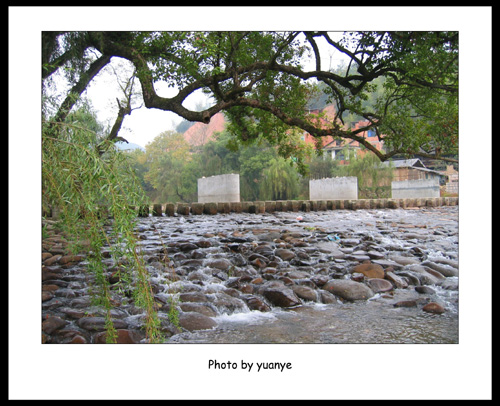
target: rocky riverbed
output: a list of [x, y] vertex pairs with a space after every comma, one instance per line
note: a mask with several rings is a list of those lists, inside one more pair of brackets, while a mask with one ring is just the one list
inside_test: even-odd
[[[138, 242], [145, 260], [167, 343], [458, 343], [458, 205], [407, 209], [342, 210], [315, 212], [242, 213], [139, 218], [136, 227]], [[103, 343], [105, 339], [103, 309], [92, 305], [89, 286], [92, 277], [86, 272], [86, 255], [67, 255], [63, 238], [57, 233], [53, 223], [48, 220], [46, 227], [48, 234], [42, 245], [42, 343]], [[144, 343], [143, 311], [135, 306], [130, 295], [117, 289], [113, 293], [112, 315], [119, 343]], [[108, 279], [114, 283], [116, 263], [105, 253]], [[177, 307], [178, 325], [173, 325], [168, 316], [171, 305]]]

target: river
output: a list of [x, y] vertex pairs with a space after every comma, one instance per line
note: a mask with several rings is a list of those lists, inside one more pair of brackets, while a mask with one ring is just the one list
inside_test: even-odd
[[[325, 265], [329, 272], [353, 265], [375, 251], [384, 254], [380, 261], [389, 260], [393, 256], [416, 259], [422, 264], [431, 261], [458, 261], [458, 207], [439, 207], [414, 210], [370, 210], [297, 213], [279, 213], [259, 215], [240, 214], [167, 218], [150, 218], [141, 220], [142, 231], [151, 230], [150, 223], [154, 222], [155, 233], [170, 242], [195, 242], [203, 239], [211, 241], [209, 252], [203, 259], [206, 263], [208, 257], [231, 257], [223, 248], [232, 242], [237, 245], [275, 245], [275, 237], [285, 232], [301, 236], [307, 243], [305, 247], [295, 248], [309, 253], [305, 261], [295, 268], [312, 273], [324, 271]], [[458, 343], [458, 275], [445, 278], [447, 284], [443, 288], [441, 282], [430, 285], [434, 292], [423, 296], [415, 291], [414, 286], [403, 289], [395, 289], [388, 295], [379, 292], [368, 300], [352, 301], [337, 300], [333, 303], [315, 303], [304, 301], [301, 305], [288, 308], [273, 306], [266, 312], [241, 307], [228, 312], [226, 308], [216, 310], [216, 327], [205, 330], [179, 333], [169, 338], [168, 343], [361, 343], [369, 344], [380, 343]], [[395, 302], [426, 300], [441, 303], [446, 311], [442, 314], [432, 314], [422, 311], [420, 307], [394, 307]], [[203, 291], [215, 292], [225, 286], [224, 276], [217, 277], [198, 282]], [[313, 247], [334, 243], [346, 256], [333, 258], [325, 251], [318, 253]], [[395, 268], [400, 272], [415, 266], [411, 264]], [[151, 240], [145, 238], [143, 245], [151, 248]]]
[[[137, 218], [137, 250], [143, 254], [167, 344], [308, 343], [376, 344], [380, 343], [443, 344], [459, 343], [458, 244], [458, 205], [409, 209], [341, 210], [309, 212], [241, 213]], [[53, 255], [44, 261], [42, 310], [44, 343], [103, 342], [103, 310], [93, 306], [85, 258], [69, 263], [53, 248]], [[114, 307], [113, 317], [123, 343], [144, 343], [143, 312], [126, 292], [112, 288]], [[172, 304], [177, 308], [180, 328], [174, 326], [168, 317]], [[117, 265], [109, 254], [104, 259], [110, 278]], [[373, 267], [372, 272], [383, 272], [376, 275], [366, 273], [365, 266]], [[364, 293], [359, 297], [352, 297], [359, 289]]]

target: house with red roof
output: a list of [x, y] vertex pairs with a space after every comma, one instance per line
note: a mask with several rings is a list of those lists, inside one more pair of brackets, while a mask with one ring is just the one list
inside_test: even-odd
[[[320, 141], [324, 154], [334, 160], [339, 160], [341, 164], [347, 164], [350, 156], [354, 153], [358, 156], [361, 156], [367, 152], [359, 143], [358, 141], [353, 140], [336, 138], [329, 136], [324, 138]], [[312, 110], [308, 113], [318, 115], [321, 113], [323, 117], [321, 119], [325, 124], [327, 126], [334, 120], [336, 111], [334, 105], [329, 105], [320, 110]], [[370, 129], [360, 133], [358, 135], [368, 140], [377, 150], [381, 151], [383, 147], [383, 141], [379, 139], [374, 129]], [[316, 145], [317, 141], [313, 136], [307, 133], [303, 133], [302, 140], [308, 143]], [[353, 130], [369, 126], [370, 122], [368, 121], [358, 121], [350, 128]]]

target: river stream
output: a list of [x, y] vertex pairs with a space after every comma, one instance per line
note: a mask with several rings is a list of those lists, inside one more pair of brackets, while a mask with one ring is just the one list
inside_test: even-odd
[[[341, 343], [350, 344], [407, 343], [458, 343], [459, 332], [458, 247], [458, 205], [404, 209], [338, 210], [309, 212], [241, 213], [137, 218], [137, 249], [144, 258], [166, 342], [170, 344], [203, 343], [244, 344], [265, 343]], [[52, 247], [53, 255], [44, 261], [42, 310], [44, 343], [103, 342], [103, 311], [92, 305], [85, 255], [80, 261], [67, 263]], [[122, 343], [148, 343], [143, 329], [144, 311], [136, 307], [133, 298], [118, 288], [110, 287], [115, 305], [112, 315]], [[103, 255], [110, 280], [115, 277], [116, 263], [109, 252]], [[179, 320], [177, 327], [170, 318], [172, 306], [176, 308]], [[365, 272], [367, 264], [382, 271], [377, 276]], [[334, 290], [339, 285], [350, 285], [343, 290]]]
[[[155, 232], [173, 241], [195, 241], [206, 238], [212, 243], [207, 256], [219, 257], [223, 244], [275, 244], [277, 233], [299, 233], [308, 246], [301, 248], [309, 253], [307, 260], [295, 267], [314, 273], [324, 264], [328, 270], [348, 267], [365, 258], [366, 254], [375, 251], [383, 254], [382, 263], [386, 268], [392, 255], [425, 261], [458, 261], [458, 207], [440, 207], [414, 210], [372, 210], [266, 214], [258, 216], [245, 214], [167, 218], [151, 218], [140, 220], [144, 231], [151, 222], [155, 222]], [[441, 303], [446, 310], [442, 315], [423, 312], [420, 307], [394, 307], [395, 302], [423, 299], [411, 285], [405, 289], [395, 289], [388, 295], [378, 292], [368, 300], [352, 301], [337, 300], [333, 303], [315, 303], [303, 301], [302, 305], [286, 308], [275, 306], [265, 312], [244, 307], [229, 311], [219, 308], [214, 319], [218, 325], [211, 329], [180, 333], [169, 338], [168, 343], [397, 343], [458, 343], [458, 276], [447, 277], [445, 287], [440, 283], [430, 285], [435, 293], [425, 296], [426, 300]], [[225, 286], [225, 276], [218, 275], [199, 284], [212, 293]], [[346, 256], [332, 259], [327, 249], [319, 253], [313, 247], [334, 246]], [[411, 264], [397, 267], [398, 272], [411, 268]], [[152, 240], [144, 240], [145, 247], [151, 247]]]

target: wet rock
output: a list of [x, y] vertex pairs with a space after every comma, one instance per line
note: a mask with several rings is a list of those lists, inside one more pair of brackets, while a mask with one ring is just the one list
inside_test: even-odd
[[408, 285], [411, 285], [420, 286], [420, 280], [417, 273], [406, 270], [404, 271], [398, 271], [396, 275], [399, 277], [404, 278], [407, 282]]
[[383, 279], [376, 278], [372, 278], [367, 281], [367, 285], [371, 288], [372, 291], [376, 293], [385, 292], [391, 291], [393, 288], [393, 286], [391, 282], [387, 280]]
[[295, 285], [295, 281], [290, 278], [287, 276], [279, 276], [278, 279], [279, 281], [288, 286], [290, 286]]
[[337, 303], [337, 299], [336, 296], [326, 290], [320, 289], [319, 292], [321, 303], [327, 304], [336, 303]]
[[328, 282], [329, 278], [327, 275], [314, 275], [311, 277], [311, 281], [318, 287], [321, 287]]
[[333, 294], [346, 300], [354, 301], [355, 300], [365, 300], [371, 298], [374, 294], [372, 290], [369, 287], [362, 283], [351, 280], [343, 279], [332, 279], [321, 288]]
[[80, 309], [74, 309], [70, 307], [67, 307], [59, 309], [60, 312], [65, 314], [68, 317], [74, 319], [79, 319], [85, 316], [86, 314], [86, 312], [84, 310]]
[[305, 279], [309, 277], [310, 275], [308, 272], [296, 270], [294, 270], [288, 273], [285, 275], [291, 279]]
[[368, 278], [378, 278], [383, 279], [384, 277], [384, 270], [382, 266], [378, 264], [370, 263], [365, 263], [357, 265], [353, 268], [352, 272], [355, 273], [361, 273], [367, 277]]
[[188, 303], [180, 303], [179, 306], [183, 312], [197, 312], [202, 314], [208, 317], [213, 317], [217, 316], [217, 312], [210, 307], [210, 306], [206, 304], [200, 303], [186, 302]]
[[317, 302], [318, 300], [318, 295], [316, 291], [316, 290], [306, 286], [298, 285], [294, 285], [290, 287], [296, 295], [301, 299], [305, 301]]
[[192, 251], [197, 249], [198, 247], [199, 246], [195, 244], [190, 242], [185, 242], [187, 243], [180, 243], [178, 246], [179, 249], [184, 252]]
[[319, 251], [323, 253], [328, 254], [334, 259], [342, 259], [344, 258], [346, 254], [340, 250], [340, 249], [337, 243], [332, 241], [322, 241], [315, 244]]
[[390, 260], [394, 261], [401, 265], [420, 264], [420, 260], [419, 260], [416, 258], [403, 256], [397, 255], [392, 255], [391, 257], [390, 255]]
[[252, 295], [247, 295], [242, 298], [246, 301], [247, 307], [251, 310], [255, 310], [262, 311], [266, 312], [271, 310], [271, 308], [262, 300], [256, 296]]
[[446, 278], [443, 274], [427, 266], [422, 265], [423, 268], [426, 272], [434, 277], [439, 281], [444, 281]]
[[363, 282], [365, 278], [365, 275], [363, 273], [357, 272], [355, 272], [351, 274], [351, 280], [353, 280], [357, 282]]
[[385, 256], [385, 254], [381, 252], [373, 250], [371, 250], [367, 252], [367, 255], [372, 259], [383, 259]]
[[[116, 338], [116, 344], [135, 344], [140, 343], [144, 336], [138, 332], [134, 330], [122, 329], [118, 329], [116, 332], [117, 337]], [[95, 343], [100, 344], [105, 344], [106, 340], [107, 332], [102, 332], [95, 335]]]
[[253, 285], [259, 285], [264, 283], [264, 279], [260, 276], [255, 278], [250, 281]]
[[416, 286], [415, 289], [415, 291], [421, 294], [434, 294], [435, 292], [436, 291], [428, 286]]
[[211, 303], [211, 304], [217, 308], [220, 313], [232, 313], [236, 311], [241, 311], [245, 310], [245, 302], [239, 298], [240, 294], [238, 291], [234, 290], [234, 297], [229, 289], [224, 292], [215, 293], [215, 297]]
[[[103, 331], [107, 329], [105, 325], [106, 321], [106, 317], [85, 317], [77, 320], [77, 325], [82, 329], [90, 331]], [[118, 319], [113, 319], [112, 322], [115, 329], [125, 329], [129, 326], [125, 321]]]
[[445, 308], [440, 304], [435, 302], [431, 302], [427, 304], [422, 308], [423, 311], [434, 314], [441, 314], [445, 312]]
[[88, 342], [86, 338], [80, 335], [74, 335], [68, 342], [68, 344], [87, 344]]
[[260, 241], [272, 242], [273, 241], [280, 238], [282, 233], [278, 230], [263, 230], [255, 229], [254, 228], [253, 233], [257, 238]]
[[53, 256], [52, 255], [52, 254], [48, 252], [42, 252], [42, 262], [43, 262], [47, 259]]
[[207, 266], [221, 270], [226, 271], [232, 266], [231, 262], [229, 260], [222, 258], [218, 258], [220, 259], [216, 259], [210, 260], [207, 264]]
[[209, 240], [205, 240], [205, 239], [203, 240], [199, 240], [195, 242], [195, 246], [196, 245], [201, 248], [208, 248], [212, 246], [212, 244]]
[[52, 334], [57, 330], [65, 326], [68, 322], [58, 317], [55, 316], [51, 316], [42, 322], [42, 331], [47, 334]]
[[283, 249], [279, 248], [275, 250], [275, 255], [285, 261], [289, 261], [295, 257], [297, 255], [292, 251], [287, 249]]
[[76, 293], [71, 289], [65, 288], [61, 288], [54, 292], [54, 296], [57, 297], [71, 298], [75, 298], [76, 297]]
[[241, 277], [229, 277], [223, 284], [229, 288], [233, 288], [236, 289], [240, 288], [241, 284]]
[[207, 302], [209, 301], [208, 296], [203, 293], [198, 291], [195, 291], [191, 292], [184, 292], [179, 295], [179, 298], [181, 302], [195, 302], [202, 303]]
[[240, 254], [236, 254], [231, 257], [231, 263], [234, 265], [239, 267], [244, 266], [247, 264], [247, 260]]
[[424, 261], [421, 265], [426, 266], [442, 274], [443, 276], [448, 277], [458, 276], [458, 269], [455, 268], [451, 266], [443, 264], [438, 264], [434, 262], [430, 261]]
[[67, 255], [63, 256], [59, 259], [59, 263], [62, 265], [66, 264], [79, 262], [83, 260], [83, 256], [79, 255]]
[[191, 252], [191, 258], [194, 259], [201, 259], [206, 257], [207, 255], [206, 253], [200, 250], [195, 250]]
[[440, 279], [444, 279], [443, 275], [438, 276], [431, 274], [433, 273], [428, 272], [428, 268], [420, 265], [411, 265], [410, 269], [418, 278], [420, 282], [420, 285], [433, 285], [438, 283]]
[[449, 290], [454, 290], [454, 291], [458, 290], [458, 279], [456, 279], [448, 278], [440, 283], [439, 286], [444, 289]]
[[404, 301], [399, 301], [394, 304], [393, 306], [396, 307], [416, 307], [417, 305], [417, 301], [415, 300], [402, 300]]
[[261, 244], [254, 248], [254, 252], [264, 256], [267, 258], [274, 255], [274, 252], [273, 247], [271, 244], [267, 243], [261, 243]]
[[53, 265], [58, 262], [62, 255], [53, 255], [44, 261], [44, 265], [49, 266]]
[[275, 306], [282, 307], [291, 307], [296, 306], [301, 304], [300, 298], [296, 295], [292, 289], [287, 287], [281, 283], [271, 282], [262, 287], [259, 291], [269, 302]]
[[75, 299], [72, 300], [70, 304], [71, 307], [77, 309], [89, 307], [91, 304], [91, 298], [87, 296], [83, 297], [79, 297]]
[[446, 258], [439, 257], [437, 258], [432, 258], [431, 260], [436, 263], [440, 264], [444, 264], [452, 267], [458, 270], [459, 266], [459, 262], [455, 260]]
[[346, 239], [341, 239], [341, 242], [343, 246], [356, 246], [360, 244], [361, 240], [356, 238], [344, 238]]
[[253, 285], [249, 284], [244, 284], [239, 287], [239, 291], [243, 293], [248, 294], [253, 293], [254, 290]]
[[354, 253], [352, 254], [346, 255], [346, 259], [347, 259], [360, 262], [366, 261], [371, 259], [371, 257], [367, 255], [361, 254], [354, 254]]
[[395, 287], [400, 289], [404, 289], [408, 287], [408, 282], [403, 278], [397, 275], [392, 271], [388, 270], [386, 270], [385, 279], [389, 280]]
[[218, 324], [213, 319], [200, 313], [196, 312], [184, 312], [179, 315], [179, 326], [188, 331], [205, 330], [213, 328]]
[[302, 239], [293, 238], [289, 240], [288, 239], [289, 244], [290, 244], [294, 247], [300, 248], [301, 247], [307, 247], [309, 244], [305, 241]]
[[261, 269], [266, 267], [268, 263], [266, 259], [262, 256], [257, 257], [254, 255], [252, 260], [250, 262], [251, 265], [258, 269]]
[[266, 263], [270, 260], [264, 256], [258, 253], [253, 253], [248, 256], [248, 261], [251, 262], [258, 260], [264, 263]]
[[372, 261], [373, 264], [377, 264], [383, 267], [391, 267], [394, 269], [400, 269], [404, 266], [392, 260], [380, 259], [376, 259], [378, 260], [372, 260]]
[[42, 302], [48, 301], [52, 299], [54, 296], [53, 292], [51, 291], [42, 291]]

